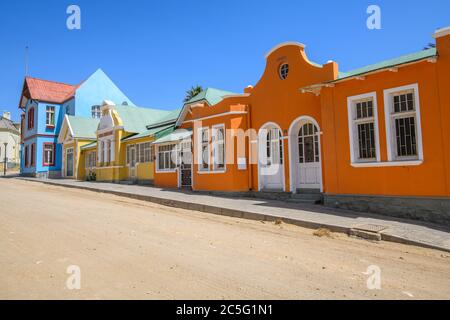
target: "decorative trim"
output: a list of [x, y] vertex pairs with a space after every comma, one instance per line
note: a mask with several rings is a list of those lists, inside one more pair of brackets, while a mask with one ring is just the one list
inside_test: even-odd
[[217, 118], [218, 117], [231, 115], [242, 114], [247, 114], [247, 112], [245, 111], [228, 111], [230, 112], [226, 112], [209, 116], [208, 116], [201, 118], [190, 120], [184, 121], [183, 124], [186, 123], [190, 123], [198, 121], [205, 120], [213, 118]]
[[416, 125], [417, 135], [416, 139], [417, 143], [417, 154], [418, 159], [411, 159], [411, 161], [417, 161], [415, 160], [423, 161], [424, 157], [423, 153], [422, 134], [421, 122], [420, 105], [419, 87], [417, 83], [413, 84], [384, 90], [384, 107], [385, 117], [386, 137], [387, 149], [388, 161], [397, 161], [401, 162], [407, 160], [395, 159], [394, 155], [395, 153], [394, 146], [392, 142], [391, 123], [391, 100], [389, 99], [392, 94], [398, 92], [412, 90], [414, 91], [415, 109]]
[[297, 46], [301, 49], [304, 49], [306, 46], [303, 44], [298, 42], [292, 41], [288, 41], [279, 44], [275, 46], [265, 55], [265, 59], [267, 60], [270, 55], [282, 47], [287, 46]]
[[[43, 160], [42, 165], [45, 167], [50, 167], [55, 166], [56, 150], [56, 144], [52, 142], [44, 142], [42, 145], [42, 158]], [[47, 163], [45, 157], [45, 146], [47, 145], [51, 145], [53, 149], [52, 160], [52, 162]]]
[[49, 134], [34, 134], [34, 135], [27, 137], [23, 139], [23, 142], [30, 140], [37, 137], [56, 138], [57, 136], [58, 135]]
[[364, 163], [364, 162], [351, 163], [351, 166], [357, 168], [381, 167], [396, 167], [413, 166], [417, 166], [421, 165], [425, 161], [421, 160], [413, 160], [409, 161], [397, 161], [377, 162], [368, 162]]
[[[320, 191], [323, 192], [323, 170], [322, 163], [323, 165], [322, 158], [322, 141], [321, 137], [322, 133], [321, 128], [319, 124], [316, 119], [308, 115], [304, 115], [297, 118], [293, 120], [288, 130], [288, 140], [289, 152], [288, 156], [289, 160], [289, 167], [290, 189], [290, 193], [296, 193], [297, 185], [294, 185], [294, 179], [295, 171], [296, 166], [294, 165], [295, 161], [293, 158], [293, 152], [291, 146], [292, 144], [296, 144], [296, 141], [298, 141], [298, 137], [295, 137], [293, 131], [296, 125], [301, 121], [306, 122], [311, 122], [317, 127], [319, 134], [318, 138], [319, 148], [320, 172]], [[294, 138], [294, 141], [290, 140]]]
[[434, 34], [433, 33], [433, 38], [435, 39], [446, 36], [446, 35], [450, 35], [450, 26], [436, 30]]
[[353, 166], [354, 163], [363, 164], [365, 160], [357, 161], [354, 138], [355, 138], [354, 126], [353, 111], [354, 103], [358, 101], [370, 98], [374, 99], [373, 100], [373, 107], [374, 129], [375, 138], [376, 158], [376, 162], [381, 162], [380, 149], [380, 144], [378, 124], [378, 109], [377, 96], [376, 92], [371, 92], [369, 93], [353, 96], [348, 97], [347, 100], [348, 123], [349, 129], [349, 139], [351, 162]]

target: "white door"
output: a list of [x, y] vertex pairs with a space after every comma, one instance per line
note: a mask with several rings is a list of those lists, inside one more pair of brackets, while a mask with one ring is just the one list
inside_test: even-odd
[[136, 146], [132, 145], [134, 146], [129, 146], [129, 178], [131, 179], [135, 179], [136, 177], [136, 161], [137, 157], [136, 150]]
[[319, 189], [321, 185], [321, 163], [320, 156], [319, 133], [317, 128], [312, 122], [307, 122], [300, 127], [298, 135], [298, 174], [299, 188], [315, 189]]
[[265, 128], [260, 137], [260, 152], [262, 153], [262, 157], [260, 157], [260, 173], [259, 177], [261, 180], [261, 189], [276, 190], [284, 190], [283, 177], [284, 171], [283, 160], [283, 144], [281, 131], [275, 127]]
[[66, 177], [73, 177], [74, 173], [74, 149], [72, 148], [66, 150]]

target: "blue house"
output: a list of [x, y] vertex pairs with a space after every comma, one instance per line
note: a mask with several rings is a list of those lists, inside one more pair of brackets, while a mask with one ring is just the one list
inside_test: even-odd
[[59, 177], [61, 173], [61, 146], [57, 142], [58, 135], [65, 115], [97, 118], [101, 117], [100, 106], [104, 100], [110, 100], [117, 104], [123, 104], [134, 105], [128, 98], [111, 80], [100, 68], [84, 81], [77, 85], [72, 85], [29, 77], [25, 78], [21, 96], [19, 108], [22, 109], [22, 148], [21, 171], [22, 175], [46, 178]]

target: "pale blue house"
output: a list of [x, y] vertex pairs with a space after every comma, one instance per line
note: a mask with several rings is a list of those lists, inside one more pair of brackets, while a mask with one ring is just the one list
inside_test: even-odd
[[22, 136], [21, 171], [22, 175], [41, 177], [59, 177], [61, 173], [61, 146], [57, 142], [58, 135], [65, 115], [69, 115], [85, 117], [100, 118], [100, 106], [104, 100], [110, 100], [117, 104], [123, 104], [134, 105], [128, 98], [111, 80], [100, 68], [84, 81], [77, 85], [72, 85], [29, 77], [25, 78], [19, 106], [22, 111]]

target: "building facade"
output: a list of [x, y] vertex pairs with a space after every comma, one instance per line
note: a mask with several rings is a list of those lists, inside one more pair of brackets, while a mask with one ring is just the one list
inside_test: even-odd
[[3, 114], [0, 118], [0, 171], [3, 172], [5, 161], [7, 164], [7, 168], [10, 169], [17, 168], [20, 164], [20, 123], [16, 123], [11, 121], [10, 112], [3, 112]]
[[[251, 191], [297, 193], [321, 193], [327, 205], [450, 224], [450, 77], [450, 27], [435, 32], [436, 47], [348, 72], [341, 72], [336, 62], [331, 61], [321, 66], [308, 60], [305, 51], [305, 46], [299, 43], [284, 43], [271, 50], [266, 57], [266, 68], [259, 82], [253, 87], [246, 88], [242, 94], [205, 92], [185, 105], [171, 134], [156, 140], [155, 185], [167, 187], [190, 187], [194, 190], [241, 192]], [[187, 158], [193, 159], [190, 165], [185, 164]]]
[[21, 96], [19, 108], [23, 111], [21, 124], [22, 134], [22, 149], [21, 174], [40, 177], [60, 177], [62, 164], [62, 147], [57, 140], [65, 115], [100, 118], [100, 105], [104, 99], [109, 99], [118, 103], [126, 103], [132, 105], [132, 103], [100, 68], [86, 80], [77, 85], [72, 85], [28, 77], [25, 78]]
[[[172, 128], [173, 124], [176, 120], [180, 110], [170, 111], [154, 109], [125, 105], [117, 105], [110, 101], [105, 101], [101, 107], [101, 118], [96, 126], [89, 129], [89, 134], [95, 141], [90, 143], [86, 140], [82, 141], [83, 145], [79, 149], [79, 153], [75, 154], [75, 160], [78, 165], [75, 178], [108, 182], [117, 182], [124, 181], [144, 183], [153, 183], [154, 175], [154, 155], [152, 142], [168, 129]], [[60, 136], [61, 143], [66, 138], [67, 132]], [[73, 145], [69, 139], [68, 149], [72, 151]], [[68, 122], [72, 123], [74, 119], [68, 118]], [[72, 155], [68, 155], [70, 160]]]

